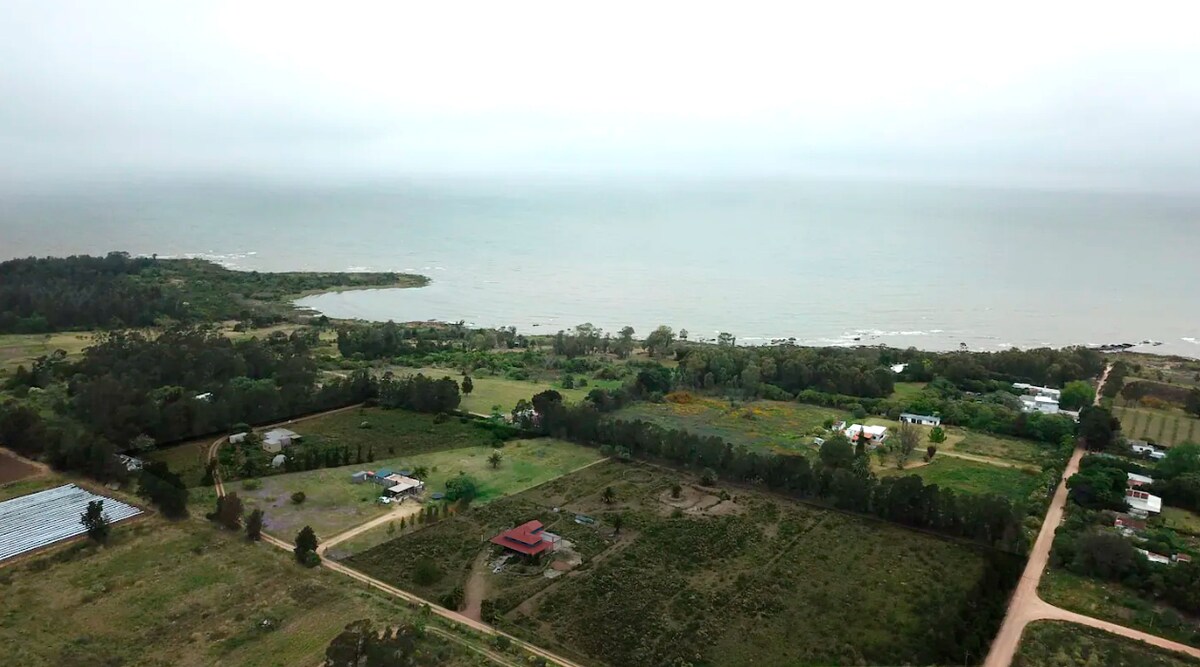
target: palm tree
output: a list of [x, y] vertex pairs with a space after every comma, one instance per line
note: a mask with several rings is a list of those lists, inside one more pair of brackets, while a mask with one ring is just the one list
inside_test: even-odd
[[502, 453], [498, 450], [494, 450], [489, 456], [487, 460], [490, 465], [493, 469], [498, 469], [502, 460]]
[[614, 489], [610, 486], [606, 487], [602, 494], [602, 500], [607, 504], [611, 504], [615, 499], [616, 495]]

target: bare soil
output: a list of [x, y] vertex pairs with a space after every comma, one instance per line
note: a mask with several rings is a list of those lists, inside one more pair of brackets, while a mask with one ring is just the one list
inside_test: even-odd
[[0, 449], [0, 485], [39, 475], [45, 472], [44, 468], [35, 463], [20, 457], [4, 449]]

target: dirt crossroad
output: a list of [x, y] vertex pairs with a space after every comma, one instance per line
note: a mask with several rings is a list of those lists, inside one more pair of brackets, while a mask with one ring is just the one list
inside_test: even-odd
[[[1065, 481], [1077, 471], [1085, 451], [1081, 443], [1073, 453], [1049, 508], [1025, 569], [1011, 600], [1007, 615], [984, 663], [984, 667], [1009, 667], [1013, 660], [1025, 627], [1031, 622], [1042, 620], [1062, 620], [1096, 628], [1163, 648], [1200, 658], [1200, 649], [1109, 622], [1061, 609], [1047, 603], [1038, 597], [1038, 585], [1047, 566], [1055, 532], [1062, 521], [1068, 494]], [[1101, 378], [1097, 388], [1095, 404], [1099, 405], [1102, 390], [1113, 365], [1109, 364]]]

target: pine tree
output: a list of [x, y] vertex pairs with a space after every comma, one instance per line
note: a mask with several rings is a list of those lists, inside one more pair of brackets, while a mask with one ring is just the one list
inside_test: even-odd
[[246, 522], [246, 531], [248, 539], [255, 541], [260, 540], [263, 521], [263, 512], [259, 509], [255, 509], [249, 515]]
[[82, 513], [80, 522], [85, 528], [89, 537], [98, 544], [106, 544], [110, 531], [109, 523], [103, 514], [103, 500], [96, 500], [88, 503], [86, 510]]

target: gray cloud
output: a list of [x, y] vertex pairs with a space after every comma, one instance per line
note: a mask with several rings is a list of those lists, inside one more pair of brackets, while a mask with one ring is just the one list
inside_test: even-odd
[[603, 14], [554, 4], [497, 8], [482, 4], [418, 8], [344, 4], [309, 7], [292, 3], [43, 3], [7, 2], [0, 38], [0, 185], [136, 176], [258, 176], [276, 178], [370, 178], [412, 173], [630, 173], [865, 176], [1159, 189], [1193, 189], [1200, 180], [1200, 45], [1189, 32], [1198, 11], [1185, 3], [1134, 16], [1125, 4], [1014, 5], [1001, 17], [959, 3], [810, 10], [748, 5], [733, 15], [684, 5], [613, 5]]

